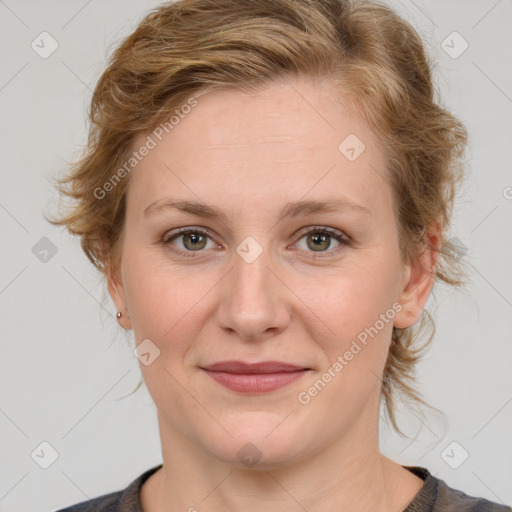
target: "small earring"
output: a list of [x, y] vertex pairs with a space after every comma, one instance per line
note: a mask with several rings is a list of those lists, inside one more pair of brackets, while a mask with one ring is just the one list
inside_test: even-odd
[[122, 317], [122, 314], [119, 310], [116, 315], [116, 316], [118, 320]]

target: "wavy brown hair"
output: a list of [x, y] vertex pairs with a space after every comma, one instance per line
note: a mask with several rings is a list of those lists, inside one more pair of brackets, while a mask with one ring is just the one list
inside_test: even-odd
[[[162, 5], [149, 13], [136, 28], [114, 51], [94, 91], [89, 111], [90, 123], [88, 143], [83, 154], [56, 183], [62, 197], [72, 201], [60, 218], [47, 219], [54, 224], [66, 226], [70, 233], [79, 237], [85, 254], [105, 277], [119, 268], [125, 213], [125, 196], [130, 183], [129, 171], [119, 172], [133, 154], [135, 136], [149, 133], [163, 123], [171, 130], [170, 118], [180, 113], [191, 100], [220, 87], [254, 91], [280, 81], [302, 76], [311, 77], [343, 98], [351, 98], [385, 149], [387, 161], [386, 178], [392, 188], [401, 255], [404, 263], [413, 262], [425, 248], [425, 229], [438, 221], [443, 232], [434, 279], [450, 285], [463, 285], [465, 274], [457, 248], [446, 236], [457, 186], [465, 175], [461, 160], [467, 140], [465, 127], [436, 100], [432, 74], [432, 68], [420, 37], [413, 27], [387, 6], [376, 1], [330, 0], [181, 0]], [[382, 392], [388, 417], [396, 431], [403, 435], [396, 422], [396, 401], [428, 405], [413, 387], [415, 365], [433, 337], [435, 324], [425, 310], [418, 325], [403, 329], [394, 328], [383, 377]]]

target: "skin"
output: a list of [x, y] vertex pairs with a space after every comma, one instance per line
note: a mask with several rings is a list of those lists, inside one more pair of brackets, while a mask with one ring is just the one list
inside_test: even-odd
[[[365, 121], [330, 91], [307, 78], [269, 86], [257, 94], [225, 89], [198, 96], [198, 104], [143, 160], [130, 175], [120, 269], [108, 276], [109, 292], [118, 310], [123, 312], [122, 327], [133, 330], [137, 344], [148, 337], [161, 353], [150, 365], [140, 365], [143, 378], [157, 408], [164, 466], [143, 484], [141, 498], [144, 511], [197, 509], [212, 511], [295, 511], [303, 507], [312, 512], [339, 510], [375, 511], [402, 511], [422, 487], [422, 480], [379, 453], [378, 434], [381, 379], [394, 325], [403, 329], [416, 323], [430, 294], [437, 253], [427, 249], [414, 265], [404, 265], [400, 257], [391, 189], [383, 177], [386, 173], [383, 152]], [[276, 360], [311, 368], [301, 379], [277, 391], [252, 396], [228, 390], [200, 371], [199, 366], [234, 359], [252, 362]], [[403, 307], [333, 379], [306, 405], [299, 403], [297, 394], [309, 388], [349, 347], [358, 334], [374, 323], [397, 302]], [[278, 211], [289, 202], [345, 197], [369, 209], [369, 214], [349, 210], [326, 213], [312, 213], [278, 220]], [[169, 209], [145, 216], [147, 206], [166, 197], [205, 203], [221, 209], [227, 217], [224, 221]], [[299, 230], [316, 226], [335, 229], [352, 239], [353, 245], [342, 245], [333, 237], [318, 248]], [[181, 226], [208, 229], [211, 237], [199, 243], [180, 235], [166, 246], [160, 241]], [[351, 163], [337, 148], [349, 134], [356, 134], [367, 148]], [[249, 264], [235, 250], [248, 235], [256, 239], [263, 252]], [[256, 465], [248, 468], [236, 454], [249, 441], [262, 456]], [[439, 233], [432, 228], [426, 233], [434, 247], [438, 245]], [[134, 149], [143, 144], [147, 134], [134, 143]], [[195, 258], [177, 254], [179, 248]]]

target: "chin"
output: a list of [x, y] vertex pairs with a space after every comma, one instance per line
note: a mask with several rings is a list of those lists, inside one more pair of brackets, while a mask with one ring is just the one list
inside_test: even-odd
[[285, 467], [289, 465], [294, 461], [304, 457], [304, 446], [309, 444], [304, 437], [304, 430], [298, 429], [294, 421], [290, 421], [289, 426], [284, 425], [287, 420], [275, 414], [261, 413], [247, 413], [244, 418], [224, 424], [228, 431], [232, 433], [233, 437], [224, 432], [221, 439], [210, 438], [209, 446], [203, 447], [222, 461], [242, 469], [261, 470], [267, 470]]

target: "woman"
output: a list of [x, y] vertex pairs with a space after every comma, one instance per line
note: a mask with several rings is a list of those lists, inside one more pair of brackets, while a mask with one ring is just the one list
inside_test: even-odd
[[435, 103], [430, 68], [420, 39], [412, 27], [387, 7], [376, 3], [326, 0], [182, 0], [152, 11], [116, 51], [94, 92], [88, 151], [62, 182], [61, 191], [77, 201], [71, 211], [55, 221], [81, 237], [84, 252], [105, 276], [121, 327], [133, 331], [142, 374], [157, 410], [164, 463], [145, 472], [125, 489], [63, 510], [68, 511], [298, 510], [405, 511], [506, 510], [510, 508], [456, 491], [421, 467], [403, 467], [380, 454], [378, 436], [380, 399], [384, 399], [391, 423], [398, 429], [394, 413], [396, 399], [421, 401], [410, 380], [418, 356], [416, 323], [428, 320], [423, 309], [436, 279], [456, 286], [463, 275], [446, 234], [467, 133], [459, 121]]

